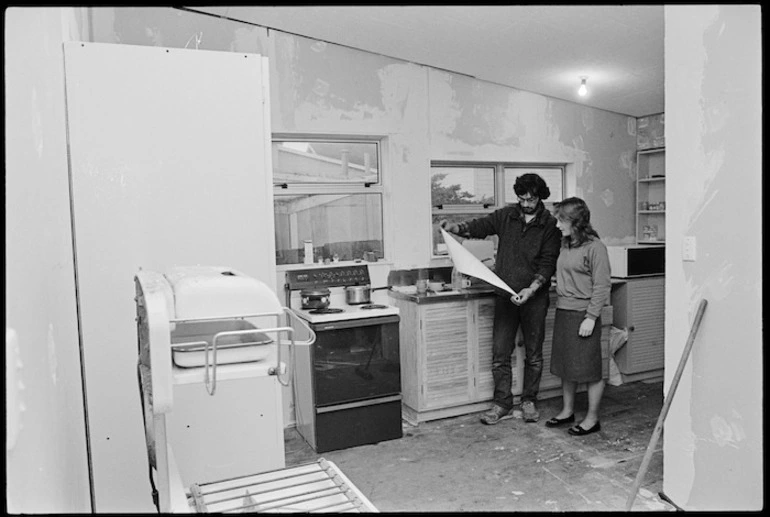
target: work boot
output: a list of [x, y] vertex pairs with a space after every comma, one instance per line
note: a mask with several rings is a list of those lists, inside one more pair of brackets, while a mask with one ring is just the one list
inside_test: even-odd
[[533, 401], [525, 401], [521, 403], [521, 407], [523, 414], [523, 418], [525, 422], [537, 422], [539, 419], [539, 413], [537, 410]]
[[487, 425], [492, 425], [496, 424], [502, 420], [513, 418], [513, 410], [506, 410], [501, 407], [495, 404], [492, 408], [481, 417], [481, 422]]

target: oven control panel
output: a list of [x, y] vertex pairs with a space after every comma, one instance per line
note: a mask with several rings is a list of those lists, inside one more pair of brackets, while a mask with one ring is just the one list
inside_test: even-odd
[[357, 285], [365, 285], [370, 283], [370, 277], [367, 265], [347, 265], [336, 267], [311, 268], [299, 270], [286, 271], [286, 283], [289, 290], [296, 290], [309, 288]]

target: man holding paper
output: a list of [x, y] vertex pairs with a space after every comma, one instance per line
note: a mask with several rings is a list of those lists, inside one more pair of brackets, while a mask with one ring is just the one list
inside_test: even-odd
[[514, 340], [520, 325], [524, 336], [525, 362], [521, 410], [525, 422], [536, 422], [540, 417], [535, 405], [542, 373], [543, 361], [542, 348], [545, 335], [545, 320], [550, 301], [548, 292], [560, 249], [561, 232], [556, 228], [556, 220], [541, 202], [550, 196], [550, 191], [545, 182], [538, 174], [528, 173], [517, 178], [513, 188], [519, 202], [499, 209], [484, 217], [459, 223], [442, 221], [441, 226], [448, 232], [469, 238], [482, 238], [496, 234], [499, 238], [495, 268], [496, 275], [510, 287], [514, 295], [496, 297], [493, 333], [493, 353], [494, 407], [481, 418], [482, 423], [491, 425], [513, 417], [513, 408], [511, 356], [515, 345]]

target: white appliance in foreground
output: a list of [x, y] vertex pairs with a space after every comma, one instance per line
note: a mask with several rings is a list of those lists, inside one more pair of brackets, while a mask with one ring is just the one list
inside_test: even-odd
[[316, 338], [313, 331], [289, 309], [282, 307], [274, 293], [265, 284], [227, 267], [199, 267], [173, 268], [165, 274], [143, 270], [135, 275], [139, 351], [138, 370], [152, 487], [159, 512], [281, 511], [352, 510], [376, 510], [333, 464], [322, 459], [313, 464], [285, 468], [281, 386], [289, 383], [291, 370], [281, 356], [282, 344], [310, 346]]

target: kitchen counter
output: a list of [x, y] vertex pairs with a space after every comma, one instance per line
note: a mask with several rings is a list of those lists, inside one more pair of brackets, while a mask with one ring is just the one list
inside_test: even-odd
[[492, 296], [496, 293], [491, 287], [482, 286], [460, 289], [455, 289], [436, 292], [429, 291], [425, 294], [410, 294], [404, 293], [391, 289], [387, 292], [391, 297], [420, 304], [468, 300], [473, 299]]
[[[437, 293], [429, 291], [425, 294], [410, 294], [404, 293], [391, 289], [388, 292], [389, 296], [401, 300], [410, 301], [419, 304], [424, 304], [454, 301], [468, 300], [487, 297], [494, 295], [496, 290], [488, 286], [480, 286], [476, 287], [472, 286], [470, 288], [446, 290]], [[555, 284], [548, 289], [553, 297], [555, 294]]]

